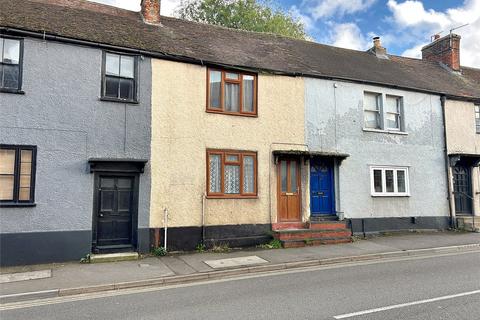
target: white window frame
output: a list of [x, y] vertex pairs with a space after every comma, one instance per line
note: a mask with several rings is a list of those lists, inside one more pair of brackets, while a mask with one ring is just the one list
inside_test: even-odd
[[[393, 166], [370, 166], [370, 172], [371, 192], [371, 196], [376, 197], [406, 197], [410, 196], [409, 179], [409, 167]], [[394, 192], [386, 192], [386, 170], [393, 170], [394, 178], [393, 176], [394, 182]], [[382, 192], [376, 192], [374, 185], [374, 170], [380, 170], [382, 179]], [[405, 192], [398, 192], [397, 173], [399, 171], [405, 171]]]

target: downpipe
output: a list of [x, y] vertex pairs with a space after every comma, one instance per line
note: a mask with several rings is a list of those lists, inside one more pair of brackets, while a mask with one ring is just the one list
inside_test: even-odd
[[167, 253], [167, 240], [168, 222], [168, 211], [166, 207], [164, 209], [164, 245], [163, 247]]

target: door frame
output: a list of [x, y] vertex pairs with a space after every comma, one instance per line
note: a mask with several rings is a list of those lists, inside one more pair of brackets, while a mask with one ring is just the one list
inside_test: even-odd
[[132, 249], [137, 250], [138, 246], [138, 215], [139, 193], [139, 173], [127, 172], [119, 172], [99, 171], [95, 171], [94, 176], [93, 202], [92, 225], [92, 239], [91, 252], [98, 252], [97, 245], [97, 235], [98, 237], [97, 229], [98, 223], [99, 195], [98, 190], [100, 186], [100, 176], [119, 177], [133, 177], [133, 186], [132, 207], [131, 212], [132, 218], [131, 243]]
[[[302, 162], [301, 159], [296, 157], [281, 156], [277, 159], [276, 163], [277, 169], [276, 167], [277, 179], [276, 178], [277, 186], [277, 192], [276, 196], [277, 210], [277, 222], [281, 223], [284, 222], [302, 222], [302, 188], [301, 184], [302, 180], [301, 175], [302, 174], [301, 165]], [[281, 193], [281, 161], [283, 160], [292, 161], [296, 161], [297, 165], [297, 175], [298, 197], [299, 198], [298, 205], [298, 219], [292, 220], [282, 220], [280, 212], [280, 201], [279, 201]], [[287, 188], [290, 180], [290, 176], [287, 172]]]
[[[310, 215], [316, 217], [320, 216], [333, 215], [337, 215], [336, 207], [335, 176], [335, 167], [336, 161], [332, 158], [328, 158], [316, 157], [310, 159], [309, 172], [309, 176], [310, 182], [309, 186], [310, 206]], [[317, 213], [312, 213], [312, 193], [311, 172], [312, 164], [319, 160], [323, 160], [327, 162], [331, 168], [330, 173], [330, 180], [331, 178], [330, 189], [332, 198], [331, 201], [331, 214]]]

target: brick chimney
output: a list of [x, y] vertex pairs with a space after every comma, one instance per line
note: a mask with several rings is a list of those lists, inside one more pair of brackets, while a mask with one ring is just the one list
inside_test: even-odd
[[160, 24], [160, 8], [161, 0], [142, 0], [141, 3], [141, 13], [145, 22], [149, 24], [158, 25]]
[[460, 71], [460, 41], [461, 37], [456, 34], [449, 34], [441, 38], [436, 34], [433, 42], [427, 45], [422, 48], [422, 59], [430, 61], [442, 63], [450, 68], [455, 71]]
[[376, 55], [378, 58], [387, 59], [388, 59], [387, 51], [386, 48], [382, 47], [380, 39], [380, 37], [376, 36], [377, 37], [373, 37], [373, 47], [368, 50], [368, 52], [369, 52]]

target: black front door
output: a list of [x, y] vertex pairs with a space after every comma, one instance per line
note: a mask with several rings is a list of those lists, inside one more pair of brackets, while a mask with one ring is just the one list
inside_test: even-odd
[[97, 193], [95, 198], [96, 204], [96, 240], [94, 237], [94, 252], [106, 251], [113, 251], [133, 248], [133, 219], [136, 208], [134, 204], [135, 176], [122, 176], [102, 175], [100, 174], [97, 179]]
[[472, 189], [470, 175], [470, 168], [466, 166], [459, 165], [452, 167], [453, 175], [454, 192], [455, 206], [455, 212], [462, 214], [472, 214]]

